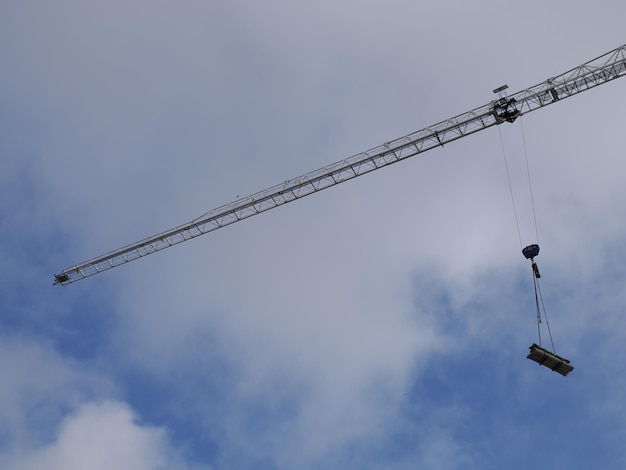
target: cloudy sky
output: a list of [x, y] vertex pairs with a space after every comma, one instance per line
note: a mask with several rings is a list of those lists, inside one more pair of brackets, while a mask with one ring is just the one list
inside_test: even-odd
[[626, 358], [626, 209], [624, 144], [626, 81], [618, 80], [500, 126], [524, 244], [536, 242], [524, 157], [527, 148], [539, 235], [541, 286], [557, 352], [571, 360], [576, 369], [566, 379], [525, 358], [537, 338], [531, 270], [521, 253], [498, 129], [491, 129], [157, 254], [64, 288], [52, 285], [53, 272], [179, 224], [221, 205], [487, 103], [495, 88], [507, 82], [512, 92], [527, 88], [624, 44], [625, 3], [615, 0], [593, 3], [574, 0], [503, 2], [316, 1], [17, 1], [0, 2], [0, 345], [0, 467], [4, 469], [379, 469], [623, 468], [626, 464]]

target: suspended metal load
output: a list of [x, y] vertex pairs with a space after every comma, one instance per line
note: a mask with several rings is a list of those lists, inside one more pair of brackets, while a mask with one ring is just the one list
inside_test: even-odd
[[529, 347], [530, 351], [527, 358], [532, 360], [564, 376], [566, 376], [575, 368], [570, 365], [570, 361], [534, 343]]

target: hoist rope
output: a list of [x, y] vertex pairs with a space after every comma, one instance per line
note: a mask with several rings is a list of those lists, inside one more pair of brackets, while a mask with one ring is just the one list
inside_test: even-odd
[[539, 298], [537, 292], [537, 281], [534, 275], [533, 276], [534, 284], [535, 300], [536, 308], [536, 312], [538, 336], [538, 340], [539, 346], [542, 346], [541, 337], [541, 330], [540, 326], [541, 322], [541, 316], [539, 304]]
[[543, 316], [545, 320], [546, 324], [546, 328], [548, 333], [553, 352], [556, 353], [547, 315], [540, 287], [537, 278], [533, 275], [536, 308], [537, 310], [537, 326], [538, 332], [539, 346], [542, 346], [541, 341], [541, 331], [540, 327], [541, 321], [541, 309], [543, 312]]
[[503, 158], [504, 162], [511, 199], [515, 220], [517, 229], [518, 236], [520, 244], [520, 248], [523, 248], [523, 244], [521, 234], [517, 213], [513, 191], [511, 182], [509, 169], [507, 161], [505, 148], [501, 130], [499, 125], [498, 128]]
[[[500, 127], [498, 127], [501, 146], [503, 159], [507, 176], [507, 180], [514, 214], [518, 236], [521, 248], [525, 247], [524, 246], [521, 235], [521, 232], [517, 210], [510, 174], [503, 137]], [[527, 148], [522, 118], [520, 116], [521, 133], [523, 144], [527, 178], [534, 225], [536, 240], [537, 244], [539, 242], [538, 229], [531, 178]]]
[[529, 165], [527, 149], [525, 138], [524, 128], [523, 123], [523, 118], [524, 117], [520, 116], [520, 123], [525, 159], [527, 174], [528, 183], [530, 195], [532, 209], [534, 225], [535, 226], [536, 242], [539, 243], [538, 229], [534, 201], [530, 172]]
[[[534, 260], [533, 263], [533, 279], [535, 299], [538, 337], [539, 346], [542, 346], [541, 335], [542, 311], [553, 352], [556, 352], [542, 295], [538, 280], [538, 274], [536, 274]], [[524, 245], [522, 241], [521, 232], [510, 174], [503, 137], [500, 127], [498, 127], [502, 152], [512, 204], [520, 246], [523, 250]], [[523, 120], [520, 118], [521, 129], [527, 176], [529, 190], [536, 238], [537, 242], [539, 240], [535, 206], [530, 173], [530, 168], [523, 124]]]

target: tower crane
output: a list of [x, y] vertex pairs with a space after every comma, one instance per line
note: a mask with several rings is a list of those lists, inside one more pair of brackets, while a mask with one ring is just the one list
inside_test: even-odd
[[514, 122], [518, 117], [626, 75], [626, 44], [563, 73], [511, 95], [506, 94], [506, 85], [493, 90], [499, 97], [482, 106], [378, 146], [301, 176], [284, 182], [217, 208], [184, 224], [65, 269], [54, 275], [54, 285], [60, 284], [64, 286], [164, 249], [312, 194], [397, 162], [401, 161], [477, 132], [507, 122]]

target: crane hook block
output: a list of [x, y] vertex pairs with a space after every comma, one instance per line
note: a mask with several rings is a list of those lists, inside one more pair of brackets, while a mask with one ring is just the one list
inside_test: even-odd
[[538, 255], [540, 250], [539, 245], [535, 244], [533, 244], [526, 247], [522, 250], [522, 252], [526, 259], [531, 259], [532, 261], [534, 257]]
[[533, 343], [530, 347], [530, 351], [527, 358], [532, 360], [564, 376], [565, 376], [575, 368], [570, 365], [570, 361], [538, 345]]

